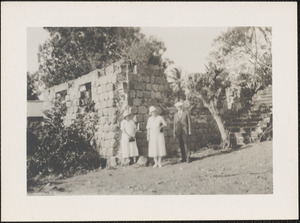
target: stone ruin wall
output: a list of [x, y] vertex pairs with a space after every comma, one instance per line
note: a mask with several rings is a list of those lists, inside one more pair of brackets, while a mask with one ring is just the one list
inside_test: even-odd
[[[98, 69], [76, 79], [62, 84], [51, 87], [44, 92], [44, 110], [51, 108], [51, 101], [55, 100], [55, 96], [57, 92], [66, 91], [65, 99], [68, 110], [65, 119], [65, 124], [69, 125], [76, 118], [76, 114], [80, 109], [80, 87], [85, 84], [91, 83], [91, 96], [92, 100], [95, 104], [95, 110], [99, 117], [96, 134], [95, 132], [96, 145], [95, 148], [101, 156], [106, 158], [113, 157], [121, 157], [120, 142], [121, 133], [120, 128], [120, 122], [123, 120], [122, 115], [126, 108], [134, 115], [134, 120], [138, 123], [139, 129], [136, 135], [139, 152], [140, 155], [147, 155], [148, 149], [148, 143], [146, 139], [146, 126], [149, 116], [148, 112], [151, 105], [156, 106], [161, 114], [167, 122], [168, 126], [164, 131], [167, 150], [167, 156], [175, 156], [180, 153], [178, 142], [173, 138], [173, 119], [176, 108], [173, 106], [175, 102], [170, 93], [169, 85], [167, 82], [162, 69], [154, 66], [140, 66], [133, 68], [122, 62], [117, 62], [103, 69]], [[190, 146], [192, 151], [204, 146], [209, 142], [214, 143], [219, 142], [220, 138], [217, 127], [214, 121], [207, 110], [200, 101], [195, 101], [190, 112], [192, 120], [192, 135], [190, 139]]]
[[124, 76], [126, 76], [126, 70], [121, 63], [115, 63], [103, 69], [97, 69], [72, 81], [51, 87], [44, 92], [44, 110], [49, 109], [52, 107], [51, 101], [55, 101], [56, 93], [66, 91], [65, 101], [67, 106], [67, 113], [64, 121], [66, 125], [71, 124], [72, 120], [76, 119], [76, 115], [80, 108], [80, 87], [89, 83], [91, 84], [91, 101], [94, 102], [94, 106], [99, 118], [96, 128], [95, 138], [96, 144], [95, 148], [101, 156], [106, 157], [114, 156], [116, 153], [120, 136], [119, 129], [119, 123], [121, 119], [122, 108], [126, 98], [124, 97], [126, 90], [123, 85], [124, 80]]

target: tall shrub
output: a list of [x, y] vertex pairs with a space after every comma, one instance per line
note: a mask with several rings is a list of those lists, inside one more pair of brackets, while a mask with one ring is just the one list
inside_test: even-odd
[[67, 110], [65, 103], [57, 100], [51, 110], [45, 112], [46, 118], [44, 119], [44, 123], [42, 131], [43, 136], [34, 154], [28, 157], [28, 175], [30, 178], [39, 174], [43, 175], [54, 174], [62, 174], [67, 176], [71, 176], [78, 172], [94, 169], [100, 167], [100, 158], [98, 153], [94, 149], [91, 142], [94, 134], [96, 124], [98, 119], [96, 113], [91, 110], [87, 110], [77, 115], [77, 119], [73, 121], [72, 125], [66, 126], [64, 123], [64, 119]]

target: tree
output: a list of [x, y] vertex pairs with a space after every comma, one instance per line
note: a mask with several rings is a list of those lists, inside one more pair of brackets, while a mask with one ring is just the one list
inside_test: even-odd
[[48, 87], [65, 82], [69, 80], [75, 79], [97, 68], [102, 68], [115, 61], [121, 59], [125, 59], [137, 63], [148, 63], [161, 66], [162, 64], [161, 54], [166, 50], [163, 43], [152, 38], [148, 39], [141, 33], [139, 28], [125, 27], [47, 27], [46, 30], [50, 32], [51, 38], [40, 47], [38, 56], [40, 65], [39, 70], [42, 75], [42, 80]]
[[223, 148], [229, 146], [229, 139], [228, 134], [225, 129], [223, 120], [221, 116], [220, 117], [220, 112], [218, 106], [218, 102], [225, 99], [224, 98], [225, 89], [230, 86], [230, 81], [228, 81], [228, 74], [222, 69], [218, 69], [216, 65], [212, 63], [208, 63], [210, 64], [206, 68], [206, 72], [202, 74], [198, 73], [189, 74], [186, 81], [184, 85], [185, 89], [185, 93], [190, 97], [194, 97], [198, 98], [202, 101], [204, 105], [209, 111], [217, 124], [222, 140], [221, 144]]
[[220, 115], [217, 107], [218, 101], [220, 101], [225, 90], [229, 83], [226, 79], [227, 74], [221, 69], [218, 69], [213, 63], [209, 63], [206, 67], [206, 73], [195, 73], [189, 74], [183, 77], [179, 68], [175, 68], [168, 70], [167, 75], [167, 79], [175, 95], [176, 95], [179, 101], [182, 97], [181, 94], [185, 94], [186, 98], [195, 97], [200, 99], [211, 114], [216, 122], [221, 135], [222, 140], [222, 144], [224, 147], [228, 145], [228, 137], [224, 126], [223, 121]]
[[169, 83], [175, 97], [176, 97], [177, 101], [185, 100], [185, 93], [183, 88], [185, 83], [184, 76], [182, 71], [180, 67], [170, 66], [166, 71], [166, 78]]
[[205, 73], [196, 73], [190, 74], [183, 78], [178, 75], [178, 69], [174, 69], [167, 73], [168, 79], [172, 87], [174, 94], [177, 95], [179, 90], [183, 89], [187, 97], [195, 97], [201, 99], [204, 105], [210, 112], [217, 124], [221, 136], [223, 149], [229, 145], [229, 135], [224, 126], [224, 121], [221, 116], [218, 106], [218, 102], [224, 100], [224, 94], [229, 94], [233, 101], [243, 100], [247, 97], [240, 97], [248, 88], [246, 96], [249, 98], [260, 89], [272, 83], [272, 64], [271, 41], [271, 29], [259, 27], [236, 27], [229, 29], [214, 41], [213, 49], [210, 55], [208, 64]]
[[27, 73], [27, 100], [38, 100], [39, 91], [38, 90], [38, 72], [31, 74], [28, 71]]
[[243, 84], [245, 88], [252, 89], [254, 93], [272, 83], [272, 50], [271, 52], [272, 44], [271, 40], [272, 38], [272, 30], [268, 27], [235, 27], [229, 29], [214, 41], [213, 48], [208, 61], [216, 64], [219, 69], [224, 69], [229, 75], [230, 80], [234, 84], [236, 81], [236, 86]]

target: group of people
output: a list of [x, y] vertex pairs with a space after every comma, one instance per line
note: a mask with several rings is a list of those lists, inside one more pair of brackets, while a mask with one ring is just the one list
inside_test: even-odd
[[[167, 126], [167, 124], [162, 116], [158, 115], [158, 111], [154, 106], [150, 106], [149, 111], [150, 116], [147, 122], [146, 128], [147, 130], [148, 152], [148, 157], [153, 157], [154, 161], [153, 168], [159, 167], [160, 169], [162, 166], [162, 157], [166, 156], [166, 150], [164, 134], [163, 128]], [[181, 152], [181, 161], [190, 163], [190, 152], [188, 144], [189, 137], [191, 134], [191, 121], [189, 113], [183, 109], [183, 103], [178, 101], [175, 105], [178, 111], [174, 116], [174, 123], [173, 132], [174, 138], [178, 138], [179, 143]], [[124, 159], [125, 163], [129, 163], [129, 159], [132, 158], [134, 163], [136, 163], [138, 155], [139, 155], [135, 137], [137, 129], [136, 124], [132, 119], [132, 115], [126, 110], [123, 114], [124, 119], [121, 123], [122, 138], [121, 140], [122, 156]]]

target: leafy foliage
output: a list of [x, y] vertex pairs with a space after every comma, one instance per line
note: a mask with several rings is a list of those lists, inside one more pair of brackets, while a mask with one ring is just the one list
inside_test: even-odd
[[214, 41], [213, 49], [210, 54], [209, 61], [215, 64], [221, 69], [224, 69], [229, 75], [230, 81], [236, 85], [244, 84], [244, 87], [254, 89], [255, 92], [264, 87], [272, 83], [272, 50], [271, 52], [272, 44], [271, 40], [272, 38], [272, 30], [268, 27], [233, 27], [235, 28], [230, 28], [218, 38]]
[[184, 88], [185, 82], [184, 75], [180, 67], [173, 66], [169, 66], [165, 73], [166, 73], [166, 78], [169, 83], [175, 97], [176, 97], [177, 101], [185, 100], [185, 93]]
[[38, 72], [31, 74], [28, 71], [27, 74], [27, 100], [38, 100], [38, 96], [40, 93], [38, 89]]
[[178, 95], [178, 92], [184, 91], [188, 99], [194, 97], [201, 99], [204, 105], [210, 112], [214, 118], [221, 134], [223, 144], [228, 146], [228, 136], [229, 132], [225, 129], [218, 105], [225, 99], [225, 94], [228, 101], [237, 102], [240, 106], [235, 107], [237, 110], [249, 105], [249, 102], [255, 92], [272, 83], [272, 64], [271, 41], [271, 29], [264, 27], [236, 27], [229, 29], [218, 38], [214, 42], [213, 50], [210, 54], [209, 60], [205, 73], [193, 73], [185, 76], [179, 75], [180, 69], [174, 69], [167, 73], [168, 80], [173, 90], [174, 95]]
[[66, 104], [60, 101], [55, 101], [53, 108], [45, 113], [46, 117], [44, 123], [42, 133], [43, 136], [34, 154], [28, 156], [27, 164], [28, 174], [29, 178], [37, 175], [60, 174], [60, 173], [67, 176], [71, 176], [78, 171], [84, 171], [98, 168], [100, 164], [100, 158], [98, 153], [93, 149], [92, 142], [96, 124], [98, 119], [96, 114], [92, 111], [85, 113], [78, 114], [77, 118], [71, 125], [67, 126], [64, 123], [64, 118], [66, 114]]
[[161, 58], [163, 52], [166, 50], [163, 43], [152, 38], [147, 38], [141, 33], [139, 28], [127, 27], [47, 27], [46, 30], [50, 32], [51, 39], [47, 40], [40, 48], [38, 54], [40, 67], [39, 70], [42, 75], [42, 81], [49, 87], [74, 79], [86, 74], [94, 69], [101, 68], [119, 59], [126, 59], [134, 63], [147, 63], [162, 66], [163, 62]]

